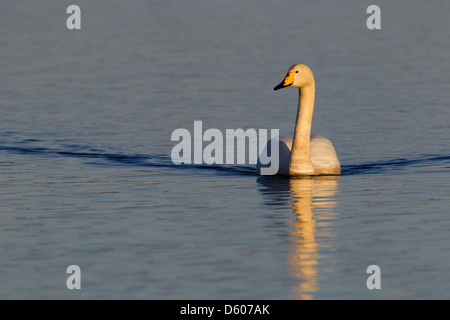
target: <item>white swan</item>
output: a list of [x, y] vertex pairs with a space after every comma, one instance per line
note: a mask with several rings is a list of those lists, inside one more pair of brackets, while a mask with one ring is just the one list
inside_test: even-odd
[[[315, 83], [313, 74], [311, 70], [308, 66], [301, 64], [297, 64], [290, 67], [284, 80], [273, 89], [276, 90], [290, 86], [299, 88], [299, 100], [294, 139], [279, 137], [279, 167], [278, 174], [293, 176], [334, 175], [340, 174], [341, 170], [339, 161], [332, 143], [327, 139], [321, 136], [315, 135], [310, 136], [315, 96]], [[258, 160], [257, 169], [257, 173], [260, 174], [261, 165]], [[270, 140], [267, 146], [270, 150]]]

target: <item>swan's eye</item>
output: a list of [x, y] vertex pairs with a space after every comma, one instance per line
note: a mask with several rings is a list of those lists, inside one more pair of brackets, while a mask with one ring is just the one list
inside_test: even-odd
[[299, 73], [299, 71], [296, 71], [296, 73]]

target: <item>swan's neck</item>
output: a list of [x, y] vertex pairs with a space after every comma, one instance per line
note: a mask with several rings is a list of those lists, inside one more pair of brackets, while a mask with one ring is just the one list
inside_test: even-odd
[[289, 175], [310, 175], [314, 173], [311, 161], [310, 148], [310, 143], [311, 125], [313, 113], [315, 96], [315, 83], [314, 82], [310, 85], [306, 86], [299, 89], [299, 103], [296, 124], [289, 166]]

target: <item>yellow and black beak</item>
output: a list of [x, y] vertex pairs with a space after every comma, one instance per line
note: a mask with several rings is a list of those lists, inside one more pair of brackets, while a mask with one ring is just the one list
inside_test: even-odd
[[295, 72], [288, 72], [288, 74], [286, 75], [284, 80], [279, 84], [275, 87], [274, 86], [274, 90], [278, 90], [286, 87], [291, 86], [294, 81], [294, 78]]

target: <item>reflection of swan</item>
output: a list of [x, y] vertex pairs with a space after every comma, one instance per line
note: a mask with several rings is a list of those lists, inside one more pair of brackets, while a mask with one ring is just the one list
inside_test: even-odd
[[335, 176], [323, 176], [314, 178], [294, 179], [261, 178], [257, 181], [267, 188], [260, 191], [268, 197], [272, 198], [268, 204], [275, 205], [284, 206], [286, 201], [286, 193], [291, 199], [292, 207], [296, 219], [290, 222], [291, 227], [290, 240], [291, 246], [288, 253], [288, 266], [290, 272], [299, 282], [291, 289], [295, 299], [312, 299], [314, 293], [319, 289], [318, 280], [318, 245], [316, 241], [316, 234], [323, 238], [331, 235], [323, 229], [316, 229], [316, 216], [326, 219], [330, 223], [334, 218], [333, 208], [337, 205], [334, 197], [337, 191], [339, 177]]
[[[279, 169], [278, 174], [289, 175], [300, 175], [304, 176], [319, 175], [336, 175], [341, 173], [340, 164], [333, 146], [329, 140], [323, 137], [316, 135], [310, 136], [315, 96], [315, 83], [313, 74], [309, 67], [302, 64], [298, 64], [290, 67], [287, 74], [282, 82], [273, 89], [276, 90], [289, 86], [295, 87], [299, 88], [299, 103], [295, 131], [293, 140], [289, 138], [279, 137]], [[260, 165], [258, 161], [257, 171], [260, 175]], [[269, 141], [268, 150], [270, 145]]]

